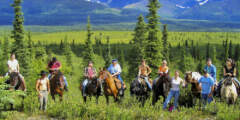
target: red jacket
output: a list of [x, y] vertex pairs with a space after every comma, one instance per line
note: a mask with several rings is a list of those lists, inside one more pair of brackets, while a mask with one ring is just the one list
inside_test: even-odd
[[61, 65], [62, 64], [58, 61], [56, 61], [56, 62], [52, 64], [50, 62], [48, 65], [51, 70], [56, 70], [60, 69]]

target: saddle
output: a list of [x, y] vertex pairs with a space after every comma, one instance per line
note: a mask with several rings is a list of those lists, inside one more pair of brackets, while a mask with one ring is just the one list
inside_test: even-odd
[[[147, 84], [145, 80], [144, 81], [144, 76], [140, 76], [137, 80], [138, 80], [138, 83], [144, 86], [147, 86]], [[153, 82], [149, 77], [148, 79], [149, 82], [152, 86]]]
[[[122, 86], [121, 81], [114, 77], [114, 81], [116, 86], [120, 91], [121, 88], [121, 84]], [[126, 86], [124, 82], [123, 83], [123, 89], [126, 89]]]
[[[238, 84], [235, 80], [232, 80], [233, 84], [236, 86], [237, 92], [239, 95], [240, 93], [240, 86]], [[222, 82], [224, 83], [226, 80], [226, 79]], [[221, 87], [222, 87], [222, 86], [221, 85]]]

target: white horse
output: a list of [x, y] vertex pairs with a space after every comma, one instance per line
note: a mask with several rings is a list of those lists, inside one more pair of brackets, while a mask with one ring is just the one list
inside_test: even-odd
[[237, 100], [238, 95], [236, 86], [235, 85], [233, 82], [233, 78], [229, 77], [227, 78], [223, 81], [223, 83], [221, 89], [221, 99], [227, 102], [227, 104], [235, 104]]

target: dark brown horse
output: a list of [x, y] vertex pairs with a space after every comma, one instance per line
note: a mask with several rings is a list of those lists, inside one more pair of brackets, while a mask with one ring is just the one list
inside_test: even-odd
[[101, 83], [97, 80], [99, 79], [95, 78], [91, 80], [88, 80], [88, 83], [85, 89], [85, 93], [83, 93], [83, 84], [81, 84], [80, 90], [81, 88], [83, 98], [85, 103], [86, 103], [87, 99], [87, 96], [89, 96], [91, 100], [92, 95], [93, 96], [97, 97], [96, 98], [96, 104], [98, 104], [98, 99], [101, 94], [101, 89], [100, 85]]
[[161, 96], [164, 98], [164, 102], [170, 90], [171, 86], [171, 80], [168, 74], [165, 74], [161, 76], [156, 82], [157, 83], [153, 85], [153, 93], [152, 100], [152, 104], [155, 105], [155, 104], [159, 99], [160, 95]]
[[52, 74], [51, 78], [50, 79], [50, 87], [52, 99], [55, 101], [55, 95], [58, 94], [60, 98], [59, 98], [61, 102], [63, 100], [64, 84], [64, 78], [63, 74], [59, 71], [54, 71]]
[[[191, 107], [195, 105], [196, 104], [196, 100], [201, 98], [201, 87], [199, 83], [198, 84], [198, 80], [201, 78], [201, 74], [197, 72], [186, 72], [185, 75], [185, 82], [186, 84], [184, 89], [180, 91], [184, 91], [184, 94], [181, 94], [179, 100], [179, 104], [187, 107]], [[189, 91], [188, 89], [189, 87]], [[200, 103], [200, 100], [199, 101]]]
[[[10, 87], [6, 89], [13, 90], [18, 90], [25, 91], [26, 89], [26, 85], [24, 79], [22, 79], [19, 75], [19, 73], [15, 72], [11, 72], [13, 73], [9, 73], [9, 78], [6, 82], [6, 84], [9, 84], [10, 86]], [[24, 107], [24, 97], [26, 96], [19, 96], [22, 98], [22, 102], [21, 109], [25, 108]], [[13, 110], [13, 105], [14, 104], [10, 103], [10, 107], [12, 107], [9, 109]], [[5, 108], [6, 110], [6, 106], [4, 106]]]
[[[145, 82], [144, 78], [138, 77], [140, 78], [137, 78], [133, 81], [132, 82], [130, 85], [130, 92], [131, 96], [136, 96], [137, 99], [140, 103], [141, 101], [142, 106], [144, 106], [146, 100], [149, 98], [150, 94], [151, 91], [147, 89], [149, 89], [146, 82]], [[149, 79], [150, 84], [152, 85], [152, 80]]]
[[9, 85], [10, 83], [10, 88], [8, 89], [13, 90], [20, 90], [24, 91], [26, 88], [25, 81], [22, 79], [21, 78], [19, 75], [19, 73], [15, 72], [13, 72], [9, 74], [9, 78], [10, 77], [8, 81], [7, 82]]
[[[99, 80], [102, 81], [103, 81], [104, 93], [106, 100], [107, 104], [109, 104], [109, 96], [113, 96], [115, 101], [115, 102], [119, 101], [119, 96], [120, 98], [120, 99], [124, 96], [124, 90], [122, 95], [119, 94], [121, 93], [119, 92], [121, 88], [121, 81], [114, 77], [112, 77], [112, 75], [106, 70], [100, 70], [99, 75]], [[126, 88], [125, 84], [123, 88]]]

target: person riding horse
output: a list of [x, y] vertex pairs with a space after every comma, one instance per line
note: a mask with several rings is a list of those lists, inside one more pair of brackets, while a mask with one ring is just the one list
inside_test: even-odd
[[228, 77], [232, 77], [234, 81], [234, 82], [237, 86], [238, 90], [238, 92], [240, 92], [239, 87], [240, 89], [240, 83], [236, 77], [237, 73], [237, 70], [235, 65], [232, 59], [227, 59], [226, 64], [224, 67], [224, 78], [220, 81], [218, 85], [217, 90], [218, 95], [220, 95], [220, 91], [223, 81]]
[[8, 60], [7, 65], [8, 65], [8, 69], [9, 69], [8, 73], [6, 73], [5, 77], [8, 76], [9, 76], [13, 73], [17, 73], [17, 74], [21, 80], [25, 89], [24, 91], [26, 91], [26, 87], [24, 78], [20, 73], [20, 67], [18, 62], [16, 58], [14, 53], [12, 53], [10, 57], [10, 60]]
[[[47, 68], [49, 69], [49, 73], [50, 73], [48, 76], [49, 80], [51, 80], [53, 74], [57, 73], [57, 71], [58, 73], [61, 67], [61, 63], [56, 59], [58, 58], [54, 57], [52, 59], [48, 64]], [[63, 79], [64, 77], [64, 81], [65, 85], [64, 88], [67, 92], [68, 90], [68, 83], [66, 78], [64, 75]]]
[[[90, 81], [94, 79], [96, 79], [97, 75], [96, 69], [93, 67], [93, 62], [91, 61], [89, 61], [88, 65], [84, 70], [84, 75], [86, 79], [84, 81], [82, 85], [83, 85], [83, 92], [84, 96], [86, 93], [86, 91], [85, 91], [87, 86], [89, 82]], [[100, 83], [101, 91], [101, 95], [102, 93], [102, 86]]]
[[120, 65], [118, 64], [118, 60], [117, 59], [113, 59], [112, 62], [112, 63], [108, 68], [107, 70], [111, 73], [109, 74], [112, 74], [112, 76], [117, 78], [117, 79], [121, 81], [121, 87], [120, 94], [122, 94], [124, 90], [124, 85], [123, 80], [121, 76], [121, 74], [122, 70]]
[[152, 86], [149, 81], [149, 77], [148, 77], [151, 72], [151, 70], [149, 66], [147, 64], [146, 66], [146, 61], [144, 60], [142, 60], [142, 62], [140, 66], [139, 67], [138, 79], [143, 78], [144, 79], [146, 84], [147, 84], [149, 92], [150, 91], [152, 90]]
[[170, 81], [170, 78], [168, 74], [169, 70], [168, 65], [167, 67], [167, 62], [168, 61], [164, 60], [163, 59], [162, 66], [160, 66], [158, 72], [159, 76], [153, 81], [153, 85], [155, 85], [158, 80], [163, 77], [167, 77]]
[[217, 71], [215, 65], [212, 64], [212, 60], [210, 58], [207, 60], [207, 64], [204, 68], [204, 70], [208, 72], [209, 75], [213, 78], [215, 85], [217, 85], [216, 74]]

